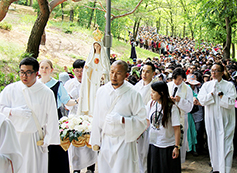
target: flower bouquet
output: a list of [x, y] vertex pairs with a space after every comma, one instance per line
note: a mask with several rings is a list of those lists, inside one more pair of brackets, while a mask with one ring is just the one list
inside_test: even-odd
[[81, 116], [75, 115], [70, 115], [70, 117], [62, 117], [59, 121], [59, 126], [61, 143], [61, 147], [66, 151], [67, 151], [71, 143], [76, 147], [81, 147], [86, 145], [87, 147], [91, 148], [91, 145], [89, 144], [90, 134], [91, 129], [92, 117], [90, 117], [86, 115]]

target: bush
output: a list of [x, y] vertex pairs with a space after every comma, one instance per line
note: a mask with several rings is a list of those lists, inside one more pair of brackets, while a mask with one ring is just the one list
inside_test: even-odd
[[19, 76], [13, 73], [8, 73], [7, 75], [0, 71], [0, 91], [2, 91], [5, 87], [6, 86], [11, 83], [16, 82], [14, 81], [18, 81], [20, 80]]
[[6, 22], [1, 22], [0, 24], [0, 28], [5, 30], [9, 30], [9, 32], [12, 28], [12, 25]]
[[66, 28], [62, 29], [64, 30], [64, 33], [68, 34], [72, 34], [73, 31], [71, 27]]

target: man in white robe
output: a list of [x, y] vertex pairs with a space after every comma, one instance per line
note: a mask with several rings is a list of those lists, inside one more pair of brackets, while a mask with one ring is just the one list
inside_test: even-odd
[[4, 114], [0, 113], [0, 172], [5, 173], [7, 173], [18, 172], [22, 164], [22, 162], [23, 158], [21, 153], [21, 149], [16, 133], [15, 129], [11, 122]]
[[[152, 80], [155, 74], [155, 67], [153, 63], [149, 62], [146, 62], [142, 69], [142, 78], [134, 87], [134, 89], [140, 93], [142, 97], [144, 104], [147, 105], [147, 104], [151, 99], [151, 88]], [[147, 171], [147, 160], [149, 145], [148, 134], [149, 130], [146, 130], [142, 135], [137, 141], [138, 152], [139, 160], [139, 165], [140, 173], [146, 173]]]
[[110, 82], [99, 88], [96, 96], [95, 107], [93, 117], [92, 129], [90, 142], [94, 150], [98, 149], [100, 146], [100, 151], [98, 157], [98, 169], [100, 173], [139, 173], [138, 158], [136, 142], [138, 137], [143, 133], [147, 126], [145, 106], [139, 93], [133, 89], [131, 84], [124, 80], [128, 75], [127, 71], [128, 67], [125, 61], [118, 60], [113, 63], [110, 70]]
[[[18, 172], [19, 173], [48, 173], [48, 151], [47, 149], [48, 145], [53, 144], [57, 145], [60, 144], [59, 130], [57, 116], [58, 118], [55, 98], [53, 92], [45, 85], [42, 83], [37, 81], [37, 77], [39, 68], [39, 64], [36, 59], [32, 58], [24, 58], [19, 65], [20, 71], [19, 73], [21, 81], [13, 83], [5, 87], [5, 88], [0, 94], [0, 112], [9, 118], [12, 122], [17, 132], [17, 134], [20, 144], [23, 157], [24, 158], [22, 166]], [[33, 115], [34, 113], [40, 125], [40, 126], [44, 128], [44, 134], [43, 145], [39, 146], [37, 145], [37, 141], [41, 140], [36, 125]]]
[[181, 163], [184, 163], [186, 158], [186, 153], [188, 145], [187, 144], [187, 129], [188, 127], [187, 114], [192, 110], [193, 106], [193, 96], [192, 89], [186, 84], [185, 84], [183, 80], [186, 78], [186, 75], [183, 69], [179, 67], [174, 70], [172, 76], [174, 81], [167, 83], [169, 89], [169, 93], [171, 97], [171, 98], [175, 103], [177, 105], [181, 112], [180, 117], [180, 123], [182, 124], [184, 132], [183, 137], [182, 146], [180, 149], [181, 159]]
[[[71, 145], [69, 149], [69, 157], [70, 165], [72, 166], [72, 170], [74, 170], [74, 173], [81, 172], [79, 171], [87, 167], [87, 170], [90, 170], [92, 173], [95, 169], [95, 164], [97, 160], [97, 153], [91, 149], [86, 146], [82, 147], [76, 147], [72, 145]], [[72, 79], [66, 82], [64, 86], [68, 93], [71, 97], [73, 99], [75, 99], [79, 98], [79, 95], [81, 87], [82, 76], [83, 72], [83, 68], [85, 64], [84, 60], [77, 59], [73, 64], [73, 71], [75, 74], [75, 78]], [[68, 105], [67, 107], [69, 110], [69, 116], [72, 116], [77, 114], [78, 105], [77, 105], [69, 107]]]
[[222, 64], [216, 64], [212, 66], [211, 72], [213, 80], [203, 84], [198, 95], [199, 102], [205, 107], [205, 126], [207, 134], [208, 140], [208, 146], [211, 162], [213, 169], [211, 172], [229, 173], [231, 171], [233, 155], [233, 140], [235, 128], [235, 107], [236, 91], [234, 86], [232, 83], [222, 79], [224, 72], [224, 68]]

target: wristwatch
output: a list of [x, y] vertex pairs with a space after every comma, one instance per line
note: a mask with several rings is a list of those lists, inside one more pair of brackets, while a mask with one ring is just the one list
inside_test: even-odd
[[78, 101], [76, 99], [74, 100], [77, 105], [78, 103]]
[[180, 149], [180, 145], [176, 146], [178, 145], [173, 146], [178, 149]]

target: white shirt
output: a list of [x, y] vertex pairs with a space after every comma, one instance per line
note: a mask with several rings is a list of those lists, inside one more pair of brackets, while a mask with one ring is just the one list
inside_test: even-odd
[[[170, 118], [166, 126], [167, 127], [163, 127], [162, 124], [160, 125], [159, 130], [151, 124], [150, 127], [149, 135], [150, 133], [150, 144], [152, 144], [158, 147], [163, 148], [164, 148], [175, 145], [175, 136], [173, 126], [180, 126], [180, 114], [178, 109], [176, 105], [175, 104], [172, 106], [171, 113], [171, 120]], [[147, 114], [148, 112], [150, 123], [151, 121], [152, 122], [151, 118], [152, 114], [156, 111], [156, 103], [151, 106], [151, 109], [150, 107], [152, 100], [147, 104]], [[161, 108], [161, 104], [157, 103], [157, 113], [158, 115]], [[163, 110], [161, 113], [163, 114]]]

